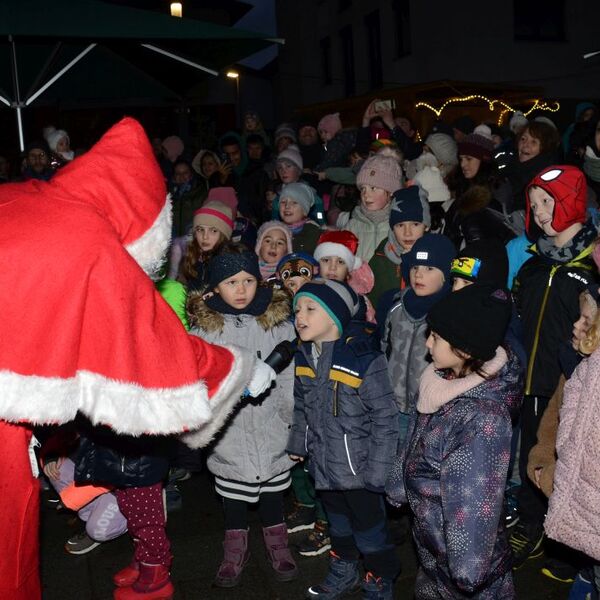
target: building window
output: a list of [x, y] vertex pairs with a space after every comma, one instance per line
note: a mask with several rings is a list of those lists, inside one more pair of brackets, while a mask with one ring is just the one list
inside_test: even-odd
[[410, 0], [394, 0], [393, 5], [396, 39], [396, 56], [399, 58], [409, 55], [411, 51], [410, 20]]
[[365, 22], [367, 37], [367, 44], [369, 67], [369, 78], [371, 90], [382, 86], [383, 79], [382, 70], [381, 41], [379, 11], [375, 10], [365, 17]]
[[561, 42], [566, 41], [565, 22], [565, 0], [513, 0], [514, 35], [514, 39], [518, 41], [555, 42]]
[[331, 52], [331, 40], [329, 36], [325, 38], [321, 39], [320, 43], [321, 55], [321, 61], [322, 75], [324, 84], [332, 84], [332, 75]]
[[341, 29], [340, 33], [342, 49], [344, 76], [345, 95], [348, 96], [354, 95], [356, 91], [355, 78], [354, 51], [353, 36], [351, 24]]

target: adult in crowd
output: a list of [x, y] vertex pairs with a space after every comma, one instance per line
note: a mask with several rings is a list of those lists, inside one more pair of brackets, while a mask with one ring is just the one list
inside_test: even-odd
[[53, 176], [54, 171], [50, 166], [50, 150], [46, 142], [42, 140], [34, 140], [27, 144], [25, 151], [25, 161], [22, 175], [24, 182], [33, 179], [48, 181]]
[[207, 193], [206, 187], [202, 183], [196, 175], [190, 163], [186, 160], [178, 159], [173, 166], [173, 173], [169, 185], [169, 190], [171, 194], [173, 206], [173, 214], [172, 237], [176, 238], [187, 233], [191, 225], [194, 212], [202, 205]]

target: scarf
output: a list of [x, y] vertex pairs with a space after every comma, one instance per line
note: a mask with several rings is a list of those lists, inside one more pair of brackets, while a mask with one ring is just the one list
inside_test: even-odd
[[271, 302], [273, 294], [273, 289], [269, 287], [258, 287], [255, 296], [249, 305], [242, 309], [237, 309], [226, 303], [218, 293], [214, 293], [205, 299], [205, 304], [212, 310], [225, 315], [244, 315], [259, 316], [265, 313]]
[[386, 221], [388, 221], [391, 213], [391, 202], [382, 209], [373, 211], [368, 211], [363, 209], [362, 204], [359, 204], [356, 209], [368, 220], [374, 223], [380, 223]]
[[[429, 364], [421, 376], [417, 406], [417, 411], [422, 414], [432, 414], [438, 411], [441, 407], [483, 383], [485, 379], [476, 373], [471, 373], [463, 378], [447, 379], [442, 376], [441, 372], [436, 370], [433, 364]], [[508, 357], [503, 347], [498, 347], [495, 356], [484, 364], [482, 369], [488, 377], [496, 375], [508, 361]]]
[[590, 146], [587, 146], [586, 151], [584, 156], [584, 160], [583, 169], [585, 173], [591, 180], [596, 182], [600, 182], [600, 157], [598, 157]]
[[539, 254], [556, 262], [566, 263], [574, 259], [594, 241], [598, 235], [598, 231], [592, 221], [588, 221], [578, 233], [564, 246], [559, 248], [554, 244], [548, 236], [543, 235], [537, 240], [536, 245]]
[[299, 234], [302, 230], [305, 224], [309, 221], [308, 217], [305, 217], [305, 218], [292, 225], [287, 225], [293, 235], [295, 235]]
[[393, 264], [398, 265], [402, 265], [402, 255], [409, 251], [403, 248], [397, 240], [392, 229], [391, 228], [388, 235], [388, 239], [384, 246], [384, 254]]
[[427, 296], [418, 296], [412, 288], [408, 288], [403, 297], [404, 306], [409, 315], [414, 319], [423, 319], [434, 305], [451, 292], [450, 282], [445, 281], [442, 288], [437, 292]]
[[259, 258], [259, 267], [262, 279], [267, 280], [275, 274], [277, 268], [278, 262], [272, 263], [268, 263]]

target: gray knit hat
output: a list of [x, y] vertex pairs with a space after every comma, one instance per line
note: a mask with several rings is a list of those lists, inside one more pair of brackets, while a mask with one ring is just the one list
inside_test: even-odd
[[294, 183], [290, 183], [282, 186], [280, 194], [280, 199], [286, 198], [290, 198], [300, 204], [305, 215], [309, 214], [311, 208], [315, 202], [315, 190], [308, 185], [302, 182], [296, 182]]
[[392, 194], [401, 187], [402, 172], [400, 166], [396, 160], [388, 156], [383, 156], [376, 154], [365, 161], [357, 176], [356, 181], [357, 187], [366, 186], [370, 186], [380, 188], [385, 190]]
[[291, 145], [277, 155], [277, 163], [282, 162], [288, 162], [294, 165], [301, 173], [303, 170], [303, 159], [299, 149], [295, 144], [291, 144]]
[[425, 143], [438, 160], [440, 164], [448, 166], [453, 166], [458, 164], [458, 150], [456, 141], [449, 136], [443, 133], [433, 133], [426, 138]]

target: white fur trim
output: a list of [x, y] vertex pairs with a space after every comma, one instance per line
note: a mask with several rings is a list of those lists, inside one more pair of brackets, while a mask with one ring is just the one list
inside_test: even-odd
[[145, 388], [135, 384], [112, 380], [95, 373], [81, 371], [73, 378], [55, 378], [23, 375], [8, 371], [0, 371], [0, 418], [13, 422], [26, 422], [34, 424], [63, 423], [73, 420], [78, 412], [84, 413], [94, 424], [109, 425], [115, 432], [134, 435], [149, 434], [168, 434], [197, 430], [194, 434], [196, 443], [208, 442], [217, 432], [240, 399], [240, 395], [250, 380], [255, 360], [251, 353], [229, 347], [234, 357], [232, 368], [216, 393], [209, 400], [205, 384], [201, 381], [190, 385], [167, 389]]
[[337, 257], [342, 259], [348, 267], [349, 271], [352, 271], [360, 265], [356, 263], [357, 257], [347, 247], [342, 244], [331, 242], [323, 242], [315, 248], [313, 255], [317, 261], [325, 257]]
[[139, 238], [126, 246], [128, 252], [152, 280], [157, 280], [161, 271], [171, 239], [172, 217], [171, 196], [167, 195], [165, 203], [158, 216], [150, 228]]

